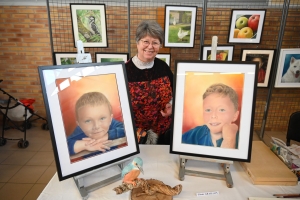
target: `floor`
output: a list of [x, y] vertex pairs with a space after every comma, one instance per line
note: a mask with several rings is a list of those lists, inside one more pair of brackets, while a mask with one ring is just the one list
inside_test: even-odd
[[[49, 131], [41, 129], [41, 126], [37, 126], [33, 125], [27, 132], [26, 137], [29, 142], [29, 146], [26, 148], [18, 148], [18, 140], [7, 140], [6, 144], [0, 147], [0, 199], [19, 200], [31, 200], [36, 199], [55, 173], [56, 169], [52, 145]], [[285, 141], [285, 132], [265, 132], [264, 136], [264, 140], [267, 145], [269, 145], [272, 137], [276, 137]], [[4, 132], [4, 138], [24, 138], [24, 133], [16, 129], [9, 129]], [[259, 140], [258, 133], [253, 133], [253, 140]], [[300, 145], [300, 143], [294, 142], [290, 142], [292, 143]]]

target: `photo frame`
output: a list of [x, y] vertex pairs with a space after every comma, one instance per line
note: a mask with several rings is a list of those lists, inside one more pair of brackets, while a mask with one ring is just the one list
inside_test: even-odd
[[167, 47], [194, 47], [194, 42], [196, 23], [197, 10], [197, 6], [185, 6], [179, 5], [181, 6], [171, 5], [166, 5], [165, 8], [165, 33], [164, 46]]
[[89, 4], [71, 3], [70, 5], [72, 24], [73, 35], [74, 41], [74, 47], [76, 47], [76, 41], [81, 40], [83, 44], [83, 47], [108, 47], [107, 39], [106, 16], [106, 11], [105, 4]]
[[128, 61], [129, 57], [129, 53], [101, 53], [97, 52], [95, 53], [96, 63], [107, 62], [113, 62], [124, 61], [125, 64]]
[[262, 34], [263, 27], [265, 19], [265, 15], [266, 11], [265, 9], [253, 10], [243, 10], [239, 9], [235, 10], [234, 8], [231, 13], [231, 19], [229, 32], [228, 37], [228, 43], [260, 43]]
[[[216, 60], [225, 61], [232, 61], [234, 48], [234, 45], [218, 45], [217, 47]], [[211, 45], [202, 45], [202, 55], [201, 60], [210, 60], [211, 49]]]
[[166, 62], [170, 68], [170, 66], [171, 54], [163, 53], [165, 54], [157, 54], [156, 57]]
[[[227, 61], [197, 61], [176, 61], [174, 82], [175, 88], [173, 99], [173, 115], [172, 128], [173, 134], [171, 138], [170, 153], [191, 156], [250, 162], [251, 156], [252, 140], [255, 108], [257, 72], [258, 63], [243, 61], [245, 62]], [[220, 92], [220, 87], [225, 92], [215, 94], [214, 91]], [[212, 141], [216, 141], [217, 147], [215, 147]], [[225, 125], [224, 132], [222, 130]], [[208, 92], [205, 91], [209, 88]]]
[[[66, 65], [75, 64], [77, 63], [76, 60], [77, 53], [71, 52], [54, 52], [55, 64], [56, 65]], [[84, 53], [89, 53], [87, 52], [86, 52]]]
[[[139, 147], [137, 141], [128, 90], [127, 79], [124, 62], [113, 62], [109, 63], [99, 63], [68, 65], [54, 66], [41, 66], [38, 68], [46, 110], [58, 176], [60, 181], [75, 176], [103, 167], [125, 159], [139, 153]], [[111, 142], [104, 144], [111, 149], [104, 151], [99, 149], [101, 144], [94, 141], [106, 137], [108, 137]], [[96, 99], [96, 101], [89, 103], [88, 99]], [[97, 123], [99, 118], [101, 118], [101, 123]]]
[[300, 86], [300, 48], [293, 48], [289, 49], [281, 49], [280, 54], [277, 70], [276, 76], [275, 87], [278, 88], [299, 88]]
[[258, 75], [257, 86], [260, 87], [268, 87], [269, 83], [269, 80], [272, 69], [275, 52], [277, 50], [273, 49], [243, 49], [245, 48], [241, 49], [241, 61], [256, 61], [259, 63], [258, 68]]

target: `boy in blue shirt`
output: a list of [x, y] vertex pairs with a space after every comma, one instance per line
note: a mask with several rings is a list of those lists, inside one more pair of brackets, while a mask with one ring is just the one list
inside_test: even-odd
[[[67, 138], [69, 153], [73, 155], [86, 150], [89, 151], [96, 151], [92, 155], [96, 155], [109, 150], [117, 148], [117, 146], [111, 147], [108, 146], [111, 141], [115, 139], [125, 137], [124, 127], [123, 123], [113, 119], [112, 108], [110, 103], [106, 97], [102, 93], [98, 92], [90, 92], [82, 95], [77, 101], [75, 105], [76, 119], [77, 126], [71, 135]], [[88, 157], [92, 154], [87, 155], [82, 157]]]
[[226, 85], [221, 83], [217, 83], [212, 85], [207, 89], [203, 95], [203, 118], [205, 125], [196, 127], [188, 131], [182, 135], [182, 143], [191, 144], [219, 147], [226, 148], [238, 148], [238, 126], [234, 123], [238, 118], [239, 114], [238, 107], [238, 96], [236, 92], [230, 87]]

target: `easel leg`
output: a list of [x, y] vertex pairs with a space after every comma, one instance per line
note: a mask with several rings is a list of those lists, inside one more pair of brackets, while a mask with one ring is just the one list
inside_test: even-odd
[[232, 177], [230, 171], [230, 165], [228, 164], [221, 164], [222, 168], [223, 166], [224, 171], [224, 175], [226, 182], [227, 187], [232, 188], [233, 186], [233, 182]]
[[180, 158], [180, 163], [179, 174], [179, 178], [182, 182], [184, 180], [185, 172], [185, 165], [186, 159]]
[[88, 193], [85, 187], [84, 188], [83, 178], [76, 179], [73, 177], [74, 180], [81, 195], [83, 200], [87, 200], [89, 195], [88, 194]]

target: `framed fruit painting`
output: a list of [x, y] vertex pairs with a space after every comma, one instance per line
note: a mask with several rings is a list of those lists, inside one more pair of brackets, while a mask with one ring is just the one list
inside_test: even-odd
[[265, 19], [266, 10], [264, 9], [260, 9], [262, 10], [232, 10], [231, 17], [231, 23], [228, 36], [228, 43], [260, 43], [263, 27]]
[[[216, 56], [216, 60], [223, 61], [232, 61], [234, 46], [235, 45], [218, 45], [217, 47]], [[201, 60], [211, 60], [211, 45], [203, 45], [202, 48], [202, 55]]]

